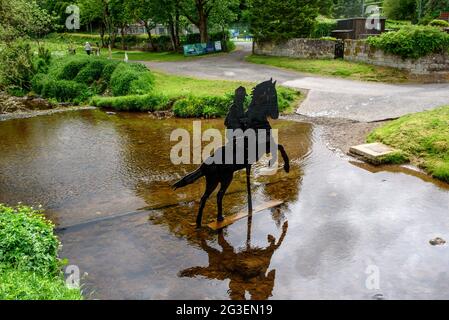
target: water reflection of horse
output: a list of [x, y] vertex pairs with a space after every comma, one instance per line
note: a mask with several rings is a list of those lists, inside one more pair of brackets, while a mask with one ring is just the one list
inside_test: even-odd
[[[270, 164], [276, 163], [277, 151], [281, 153], [284, 163], [284, 170], [288, 173], [290, 169], [288, 156], [283, 146], [275, 142], [271, 133], [271, 127], [268, 121], [268, 117], [275, 119], [279, 118], [279, 113], [276, 83], [269, 80], [259, 84], [253, 89], [252, 100], [245, 113], [243, 106], [246, 96], [245, 88], [241, 87], [236, 90], [234, 103], [231, 107], [225, 122], [226, 127], [234, 132], [239, 132], [239, 136], [232, 139], [224, 146], [220, 148], [195, 171], [189, 174], [172, 186], [176, 189], [188, 185], [205, 176], [206, 180], [206, 189], [201, 199], [196, 222], [197, 228], [201, 227], [203, 211], [207, 200], [220, 183], [220, 187], [217, 197], [217, 221], [223, 221], [222, 208], [222, 201], [225, 193], [232, 181], [234, 172], [245, 169], [247, 174], [248, 203], [250, 213], [252, 209], [251, 202], [249, 176], [252, 164], [256, 162], [265, 154], [271, 153], [272, 157]], [[238, 141], [245, 141], [243, 150], [236, 146]], [[254, 134], [254, 139], [250, 139], [245, 134], [249, 132]], [[225, 157], [231, 153], [232, 164]]]
[[257, 300], [267, 299], [271, 297], [274, 286], [275, 276], [276, 270], [272, 270], [267, 273], [273, 254], [281, 245], [286, 235], [289, 223], [285, 222], [282, 228], [282, 233], [278, 241], [271, 235], [266, 236], [269, 244], [266, 248], [252, 247], [247, 247], [243, 250], [238, 252], [226, 241], [222, 231], [218, 235], [218, 243], [222, 249], [222, 251], [209, 246], [205, 239], [201, 239], [201, 248], [208, 254], [209, 264], [206, 268], [199, 266], [186, 269], [179, 272], [180, 277], [192, 277], [202, 276], [209, 279], [224, 280], [229, 279], [229, 295], [231, 299], [242, 300], [246, 298], [244, 293], [248, 292], [252, 299]]

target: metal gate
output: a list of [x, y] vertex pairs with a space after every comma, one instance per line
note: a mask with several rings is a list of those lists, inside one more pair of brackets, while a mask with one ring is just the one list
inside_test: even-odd
[[344, 57], [344, 48], [345, 46], [344, 41], [340, 40], [336, 42], [335, 47], [335, 59], [343, 59]]

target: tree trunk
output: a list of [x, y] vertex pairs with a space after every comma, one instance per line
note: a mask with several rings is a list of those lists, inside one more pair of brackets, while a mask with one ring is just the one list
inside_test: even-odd
[[198, 26], [200, 34], [200, 38], [202, 43], [207, 43], [208, 41], [208, 37], [207, 20], [207, 16], [203, 9], [197, 13], [199, 13], [199, 21]]
[[177, 51], [180, 47], [180, 38], [179, 34], [180, 30], [180, 14], [178, 8], [176, 9], [175, 22], [175, 37], [176, 49]]
[[122, 50], [126, 50], [125, 39], [125, 34], [126, 34], [125, 30], [125, 26], [123, 24], [121, 27], [121, 38]]
[[172, 17], [170, 17], [170, 19], [168, 23], [168, 27], [169, 27], [171, 41], [172, 43], [173, 51], [177, 51], [176, 33], [175, 32], [175, 24]]
[[111, 48], [115, 48], [116, 35], [117, 35], [116, 31], [114, 29], [110, 35], [109, 39], [111, 47]]
[[154, 40], [151, 33], [151, 28], [148, 23], [149, 22], [144, 22], [144, 25], [147, 31], [149, 42], [151, 46], [151, 51], [157, 51], [157, 49], [155, 45]]
[[104, 34], [105, 32], [103, 23], [101, 23], [100, 32], [101, 43], [102, 47], [105, 47], [104, 36]]

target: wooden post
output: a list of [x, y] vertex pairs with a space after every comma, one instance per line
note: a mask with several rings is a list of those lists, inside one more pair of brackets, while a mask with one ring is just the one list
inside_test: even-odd
[[253, 210], [252, 206], [251, 185], [250, 179], [251, 171], [251, 165], [247, 165], [246, 170], [247, 193], [248, 203], [248, 214], [247, 235], [247, 248], [249, 248], [251, 243], [251, 232], [252, 216]]

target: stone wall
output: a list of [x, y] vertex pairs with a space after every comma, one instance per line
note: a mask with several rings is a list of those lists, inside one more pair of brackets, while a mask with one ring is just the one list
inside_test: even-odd
[[441, 77], [445, 79], [449, 77], [449, 56], [447, 53], [441, 54], [433, 54], [417, 59], [403, 59], [399, 56], [386, 53], [382, 50], [374, 48], [364, 41], [358, 40], [345, 40], [344, 59], [349, 61], [353, 61], [366, 63], [380, 66], [398, 68], [408, 71], [413, 75], [422, 77], [423, 76]]
[[282, 43], [267, 42], [259, 43], [254, 43], [254, 53], [259, 55], [278, 56], [297, 58], [310, 58], [333, 59], [335, 55], [335, 47], [336, 41], [331, 40], [309, 39], [296, 38], [298, 39], [292, 39]]

